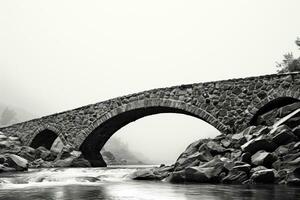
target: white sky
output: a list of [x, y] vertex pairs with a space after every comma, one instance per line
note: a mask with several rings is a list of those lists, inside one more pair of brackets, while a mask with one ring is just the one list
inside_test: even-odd
[[[300, 0], [241, 0], [179, 1], [175, 0], [129, 1], [99, 1], [57, 0], [47, 1], [34, 0], [21, 1], [0, 1], [0, 90], [2, 103], [20, 107], [38, 116], [54, 113], [119, 96], [144, 90], [181, 84], [275, 73], [275, 62], [281, 60], [284, 53], [298, 51], [294, 41], [300, 34]], [[179, 130], [179, 125], [193, 132], [198, 125], [198, 121], [187, 127], [178, 116], [172, 115], [173, 127], [169, 131]], [[136, 132], [144, 132], [152, 122], [143, 122], [147, 118], [140, 120], [142, 127], [137, 126]], [[150, 117], [157, 125], [156, 133], [164, 124], [163, 119]], [[127, 139], [129, 144], [137, 139], [137, 136], [128, 134]], [[162, 139], [168, 139], [171, 135], [166, 134]], [[182, 144], [185, 137], [179, 138]], [[169, 115], [165, 121], [170, 121]], [[153, 136], [148, 141], [154, 141]]]

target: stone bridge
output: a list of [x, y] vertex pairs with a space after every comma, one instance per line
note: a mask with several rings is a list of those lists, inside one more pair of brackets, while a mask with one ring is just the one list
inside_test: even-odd
[[103, 166], [105, 164], [100, 154], [100, 150], [111, 136], [122, 127], [135, 120], [149, 115], [161, 113], [180, 113], [196, 117], [203, 120], [213, 126], [221, 132], [226, 134], [240, 131], [250, 124], [253, 125], [257, 124], [258, 116], [267, 112], [272, 109], [298, 101], [300, 98], [300, 73], [289, 73], [287, 74], [275, 74], [263, 76], [235, 79], [212, 82], [198, 83], [150, 90], [111, 99], [97, 103], [88, 105], [75, 109], [47, 116], [6, 127], [0, 129], [3, 132], [9, 135], [16, 135], [20, 138], [23, 145], [29, 145], [33, 147], [43, 146], [50, 148], [55, 139], [59, 136], [64, 144], [68, 144], [78, 150], [81, 150], [85, 158], [89, 160], [93, 166]]

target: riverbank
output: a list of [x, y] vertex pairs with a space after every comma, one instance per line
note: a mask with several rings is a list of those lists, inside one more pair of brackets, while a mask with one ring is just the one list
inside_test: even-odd
[[141, 167], [151, 167], [149, 166], [110, 166], [106, 168], [62, 168], [40, 169], [30, 169], [26, 172], [6, 173], [2, 179], [4, 183], [0, 183], [0, 199], [16, 199], [20, 200], [37, 199], [62, 200], [78, 200], [87, 199], [92, 200], [105, 199], [110, 200], [114, 199], [131, 200], [151, 200], [155, 199], [172, 200], [190, 200], [207, 199], [211, 200], [230, 199], [242, 200], [265, 199], [270, 198], [274, 200], [291, 199], [300, 199], [299, 188], [282, 185], [227, 185], [221, 184], [217, 185], [213, 184], [171, 184], [167, 182], [159, 181], [132, 181], [128, 175], [132, 173]]
[[211, 139], [202, 139], [195, 142], [188, 146], [186, 150], [181, 154], [174, 165], [161, 167], [137, 171], [131, 177], [136, 180], [162, 180], [174, 183], [187, 183], [191, 182], [198, 183], [211, 183], [216, 184], [220, 183], [229, 184], [283, 184], [300, 186], [300, 103], [294, 103], [282, 107], [270, 110], [257, 117], [257, 126], [250, 126], [241, 132], [233, 134], [223, 134]]
[[[257, 122], [256, 126], [250, 126], [241, 132], [232, 134], [222, 134], [212, 139], [202, 139], [195, 142], [188, 146], [186, 150], [182, 153], [174, 164], [170, 166], [164, 166], [143, 170], [139, 170], [131, 174], [131, 178], [135, 180], [156, 180], [165, 181], [173, 183], [209, 183], [216, 184], [220, 183], [229, 184], [283, 184], [300, 186], [300, 103], [297, 102], [277, 108], [271, 109], [257, 116]], [[75, 150], [69, 146], [65, 146], [58, 152], [49, 150], [41, 146], [35, 149], [27, 146], [22, 146], [18, 137], [12, 136], [8, 137], [0, 132], [0, 172], [26, 171], [28, 168], [87, 167], [91, 167], [90, 163], [84, 159], [80, 151]]]

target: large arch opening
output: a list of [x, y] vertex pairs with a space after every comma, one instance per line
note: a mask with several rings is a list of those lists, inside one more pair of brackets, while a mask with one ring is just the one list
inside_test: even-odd
[[202, 118], [194, 114], [177, 108], [167, 107], [162, 107], [159, 106], [155, 107], [151, 107], [139, 108], [127, 111], [119, 114], [110, 118], [102, 123], [91, 132], [86, 138], [81, 145], [80, 149], [82, 152], [85, 159], [89, 160], [92, 166], [107, 166], [100, 153], [100, 152], [103, 147], [113, 134], [126, 125], [138, 119], [151, 115], [162, 113], [176, 113], [183, 114], [195, 117], [200, 119], [212, 125], [209, 121]]
[[113, 134], [111, 138], [106, 143], [101, 151], [101, 154], [108, 165], [159, 165], [163, 164], [167, 165], [171, 165], [175, 163], [181, 153], [185, 151], [190, 144], [200, 139], [217, 137], [220, 133], [216, 128], [204, 121], [194, 117], [183, 114], [173, 113], [161, 113], [141, 118], [123, 127]]
[[47, 129], [45, 129], [37, 134], [34, 138], [30, 144], [30, 147], [34, 148], [38, 148], [38, 147], [42, 146], [50, 150], [52, 146], [55, 142], [60, 140], [58, 136], [54, 131]]
[[[260, 118], [265, 115], [271, 114], [271, 112], [281, 108], [295, 103], [300, 102], [300, 100], [295, 98], [289, 97], [279, 97], [269, 102], [259, 109], [252, 118], [250, 122], [250, 125], [259, 125], [263, 122], [260, 122]], [[268, 125], [266, 124], [261, 124], [264, 125]]]

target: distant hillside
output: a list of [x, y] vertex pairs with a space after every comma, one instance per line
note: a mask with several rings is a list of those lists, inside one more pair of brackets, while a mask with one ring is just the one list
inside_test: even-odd
[[6, 126], [17, 123], [29, 120], [38, 117], [33, 114], [21, 108], [16, 107], [7, 105], [2, 103], [0, 103], [0, 127]]
[[[110, 138], [104, 147], [101, 152], [106, 162], [109, 163], [109, 158], [105, 158], [105, 155], [109, 155], [109, 151], [110, 152], [113, 154], [117, 164], [121, 163], [122, 164], [134, 165], [143, 164], [150, 164], [151, 162], [143, 156], [135, 152], [130, 151], [127, 145], [118, 138], [113, 137], [111, 138]], [[110, 164], [114, 164], [113, 162]]]

